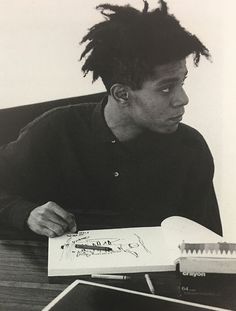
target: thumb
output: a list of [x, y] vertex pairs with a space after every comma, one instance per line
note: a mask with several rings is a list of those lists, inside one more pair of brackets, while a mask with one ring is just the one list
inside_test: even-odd
[[77, 225], [75, 219], [70, 223], [69, 229], [72, 233], [76, 233], [77, 231]]
[[70, 231], [73, 233], [76, 233], [77, 232], [77, 228], [76, 224], [71, 228], [70, 227]]

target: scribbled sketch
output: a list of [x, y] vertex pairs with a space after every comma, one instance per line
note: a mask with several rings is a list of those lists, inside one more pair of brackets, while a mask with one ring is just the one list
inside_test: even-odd
[[[129, 238], [109, 237], [102, 237], [96, 238], [89, 235], [89, 232], [79, 232], [79, 234], [67, 234], [67, 238], [65, 243], [61, 244], [60, 249], [60, 260], [77, 260], [75, 259], [82, 256], [86, 257], [95, 256], [109, 256], [113, 254], [121, 253], [125, 253], [130, 255], [130, 256], [138, 258], [142, 252], [151, 254], [150, 250], [146, 247], [144, 242], [142, 238], [136, 233], [132, 234]], [[109, 247], [109, 251], [94, 249], [78, 248], [78, 244], [80, 246], [87, 245], [91, 246], [95, 246]]]

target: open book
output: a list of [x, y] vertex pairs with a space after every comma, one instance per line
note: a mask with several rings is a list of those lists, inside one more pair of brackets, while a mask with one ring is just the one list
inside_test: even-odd
[[[224, 241], [222, 237], [195, 222], [185, 218], [177, 216], [173, 216], [164, 220], [160, 227], [146, 227], [81, 231], [76, 234], [67, 234], [60, 237], [53, 238], [49, 238], [48, 267], [48, 276], [55, 276], [82, 275], [101, 273], [111, 274], [118, 273], [151, 272], [160, 271], [174, 271], [176, 268], [176, 262], [179, 257], [203, 257], [205, 256], [214, 258], [229, 257], [233, 259], [232, 271], [235, 268], [236, 249], [231, 252], [219, 251], [219, 247]], [[197, 250], [192, 250], [190, 243], [194, 243], [193, 246]], [[212, 244], [216, 248], [216, 252], [212, 250]], [[201, 247], [205, 244], [205, 250]]]

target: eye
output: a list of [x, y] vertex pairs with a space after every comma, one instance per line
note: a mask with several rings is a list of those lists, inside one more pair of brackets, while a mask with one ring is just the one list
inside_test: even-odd
[[165, 94], [167, 94], [171, 92], [171, 87], [168, 87], [161, 90], [161, 92]]

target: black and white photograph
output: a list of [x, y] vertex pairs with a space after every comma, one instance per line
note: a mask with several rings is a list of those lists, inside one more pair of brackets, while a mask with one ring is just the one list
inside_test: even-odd
[[236, 175], [235, 74], [236, 70], [235, 15], [236, 5], [233, 0], [116, 0], [109, 1], [95, 0], [84, 1], [80, 0], [0, 0], [0, 253], [0, 310], [89, 310], [217, 310], [236, 310], [236, 190]]

